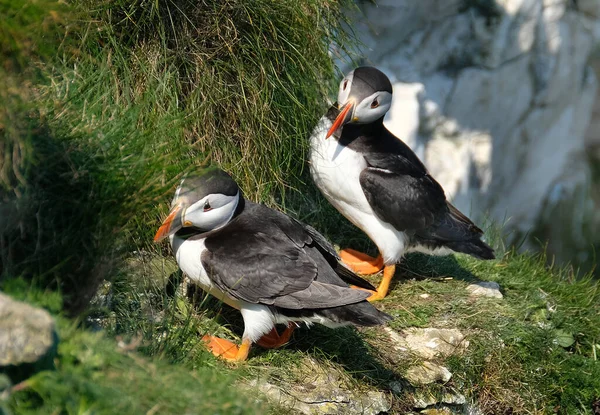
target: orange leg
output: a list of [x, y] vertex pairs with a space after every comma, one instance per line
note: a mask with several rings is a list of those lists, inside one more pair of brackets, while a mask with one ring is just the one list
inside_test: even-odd
[[376, 259], [370, 256], [352, 249], [344, 249], [340, 251], [340, 256], [343, 262], [351, 269], [355, 272], [361, 274], [368, 275], [376, 273], [382, 269], [384, 265], [383, 263], [383, 259], [380, 254]]
[[290, 340], [292, 334], [296, 327], [293, 323], [289, 323], [287, 327], [281, 335], [277, 331], [275, 327], [268, 333], [261, 337], [257, 342], [258, 345], [264, 348], [276, 348], [282, 346]]
[[372, 293], [372, 295], [366, 299], [370, 302], [381, 300], [386, 297], [387, 293], [388, 293], [391, 280], [394, 275], [395, 271], [395, 265], [384, 266], [384, 271], [382, 280], [379, 285], [376, 291], [373, 291], [352, 285], [351, 284], [351, 288], [364, 290]]
[[206, 344], [210, 351], [216, 356], [228, 361], [235, 362], [243, 361], [247, 359], [251, 345], [250, 340], [244, 338], [240, 347], [227, 340], [212, 336], [205, 335], [202, 339]]
[[380, 300], [386, 297], [387, 293], [388, 293], [390, 284], [393, 277], [395, 273], [395, 265], [388, 265], [384, 267], [383, 277], [378, 287], [376, 292], [367, 299], [370, 302]]

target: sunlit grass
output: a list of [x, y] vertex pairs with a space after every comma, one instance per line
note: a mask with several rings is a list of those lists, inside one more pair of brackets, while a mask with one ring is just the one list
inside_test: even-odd
[[[264, 377], [302, 383], [300, 362], [313, 358], [327, 370], [338, 371], [344, 383], [358, 389], [380, 390], [393, 396], [393, 410], [399, 413], [410, 411], [416, 389], [403, 379], [404, 370], [417, 358], [394, 351], [388, 333], [379, 329], [299, 329], [285, 349], [267, 351], [254, 346], [248, 364], [235, 368], [216, 359], [202, 347], [201, 336], [210, 333], [238, 341], [243, 329], [239, 313], [202, 294], [192, 302], [173, 281], [179, 279], [167, 244], [155, 245], [150, 241], [182, 172], [210, 161], [233, 173], [248, 198], [280, 207], [317, 228], [340, 245], [373, 250], [372, 244], [333, 209], [312, 186], [304, 166], [308, 135], [323, 111], [335, 76], [327, 51], [330, 41], [350, 45], [338, 30], [339, 4], [334, 0], [282, 1], [271, 0], [214, 2], [76, 1], [70, 5], [47, 0], [36, 3], [21, 1], [1, 3], [0, 10], [6, 11], [0, 35], [3, 64], [0, 68], [0, 197], [1, 287], [16, 296], [41, 305], [60, 315], [63, 301], [71, 312], [83, 310], [101, 283], [104, 290], [78, 325], [59, 316], [60, 345], [56, 371], [40, 373], [24, 388], [11, 395], [7, 408], [17, 413], [116, 413], [183, 413], [191, 404], [208, 412], [251, 413], [263, 410], [237, 392], [234, 379]], [[600, 397], [598, 357], [600, 338], [600, 293], [596, 282], [561, 269], [547, 269], [544, 258], [519, 255], [500, 247], [497, 261], [484, 262], [457, 255], [442, 259], [412, 254], [400, 264], [390, 296], [376, 306], [396, 317], [390, 326], [399, 332], [409, 327], [458, 327], [471, 343], [465, 354], [440, 361], [454, 373], [451, 382], [426, 388], [431, 393], [459, 390], [489, 413], [591, 413], [592, 401]], [[464, 288], [477, 279], [499, 282], [505, 299], [470, 299]], [[499, 249], [500, 242], [492, 228], [489, 240]], [[95, 335], [88, 330], [99, 323], [104, 332]], [[394, 381], [403, 387], [392, 393]]]
[[[322, 0], [281, 2], [272, 0], [216, 2], [176, 1], [155, 2], [103, 1], [76, 1], [69, 6], [49, 0], [38, 8], [26, 2], [6, 4], [9, 20], [1, 43], [5, 58], [7, 110], [0, 121], [0, 132], [8, 139], [2, 149], [2, 185], [5, 201], [2, 230], [3, 277], [23, 275], [62, 290], [67, 308], [74, 312], [83, 310], [101, 281], [118, 273], [123, 256], [139, 250], [157, 251], [150, 238], [166, 209], [175, 183], [185, 171], [212, 162], [231, 172], [250, 199], [281, 205], [288, 190], [305, 188], [301, 178], [308, 136], [324, 109], [335, 72], [327, 51], [332, 42], [345, 43], [345, 35], [338, 28], [341, 18], [338, 1]], [[36, 63], [34, 69], [21, 71], [22, 62]]]

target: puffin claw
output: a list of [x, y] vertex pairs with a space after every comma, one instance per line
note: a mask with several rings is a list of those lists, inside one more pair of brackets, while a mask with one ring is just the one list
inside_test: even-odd
[[295, 323], [289, 323], [285, 330], [284, 330], [282, 334], [279, 334], [276, 327], [275, 327], [268, 333], [262, 336], [256, 343], [261, 347], [270, 349], [279, 347], [287, 343], [290, 339], [292, 334], [296, 327]]

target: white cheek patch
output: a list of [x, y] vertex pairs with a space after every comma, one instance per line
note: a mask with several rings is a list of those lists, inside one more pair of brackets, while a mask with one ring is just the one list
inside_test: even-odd
[[[348, 98], [348, 96], [350, 92], [354, 74], [354, 70], [353, 70], [344, 77], [340, 84], [337, 102], [340, 107], [344, 105], [346, 102]], [[346, 88], [344, 90], [344, 84], [347, 80]]]
[[[239, 193], [234, 196], [229, 196], [221, 194], [211, 194], [190, 206], [185, 211], [183, 215], [182, 220], [185, 226], [193, 226], [203, 230], [213, 230], [221, 227], [228, 223], [234, 214], [238, 204], [239, 198]], [[209, 210], [204, 211], [206, 200], [211, 205]]]
[[[384, 91], [379, 91], [362, 100], [355, 108], [353, 116], [356, 121], [353, 122], [364, 124], [372, 122], [384, 116], [388, 111], [391, 105], [392, 97], [391, 93]], [[375, 108], [371, 108], [372, 103], [376, 98], [379, 105]]]

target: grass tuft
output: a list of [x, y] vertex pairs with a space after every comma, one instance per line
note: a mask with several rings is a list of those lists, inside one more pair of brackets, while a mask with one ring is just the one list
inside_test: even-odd
[[[1, 224], [2, 258], [1, 281], [21, 275], [62, 291], [67, 309], [76, 314], [85, 308], [101, 281], [119, 273], [124, 255], [143, 250], [158, 252], [149, 242], [181, 173], [209, 161], [233, 173], [249, 198], [273, 204], [284, 202], [287, 188], [304, 186], [301, 177], [308, 134], [324, 110], [334, 69], [327, 50], [331, 43], [346, 41], [343, 32], [338, 29], [341, 17], [337, 0], [231, 2], [182, 0], [150, 3], [143, 1], [77, 1], [69, 5], [48, 0], [38, 7], [22, 1], [6, 5], [9, 20], [0, 40], [7, 73], [7, 109], [0, 120], [0, 132], [8, 139], [1, 149], [3, 219]], [[37, 69], [20, 73], [20, 64], [34, 60]]]

